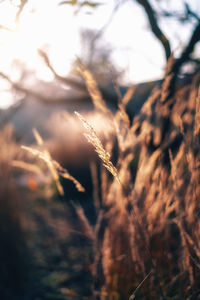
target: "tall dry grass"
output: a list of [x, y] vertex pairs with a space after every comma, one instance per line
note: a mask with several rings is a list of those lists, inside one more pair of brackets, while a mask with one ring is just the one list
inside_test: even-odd
[[[193, 76], [183, 83], [177, 83], [176, 91], [172, 98], [168, 98], [171, 78], [170, 71], [172, 61], [170, 61], [163, 84], [155, 89], [146, 101], [138, 115], [131, 121], [126, 111], [127, 105], [134, 91], [133, 87], [127, 92], [124, 99], [120, 99], [117, 112], [112, 112], [107, 108], [91, 72], [81, 65], [81, 71], [85, 80], [95, 108], [110, 119], [115, 139], [109, 140], [105, 134], [103, 144], [91, 125], [82, 116], [78, 115], [87, 131], [86, 136], [88, 140], [94, 147], [102, 161], [101, 171], [99, 176], [99, 170], [91, 160], [90, 164], [94, 187], [93, 194], [97, 218], [96, 224], [92, 227], [80, 206], [75, 206], [76, 212], [93, 246], [92, 274], [94, 283], [92, 299], [200, 299], [199, 281], [200, 271], [200, 157], [200, 93], [198, 89], [200, 82], [200, 73]], [[44, 159], [39, 152], [34, 153]]]
[[[166, 76], [160, 89], [156, 89], [145, 103], [139, 115], [130, 123], [126, 113], [126, 105], [128, 101], [120, 101], [118, 112], [112, 115], [112, 120], [114, 120], [115, 132], [118, 142], [118, 158], [115, 169], [119, 180], [108, 181], [106, 191], [100, 201], [100, 206], [97, 213], [98, 217], [95, 229], [94, 268], [96, 299], [198, 299], [200, 295], [199, 287], [200, 237], [199, 225], [200, 173], [200, 125], [199, 121], [200, 109], [200, 93], [198, 89], [200, 78], [199, 74], [192, 77], [187, 84], [177, 86], [176, 94], [168, 100], [170, 81], [170, 61]], [[94, 132], [87, 126], [90, 143]], [[94, 104], [99, 108], [94, 99]], [[86, 80], [87, 85], [91, 83]], [[101, 108], [103, 106], [101, 97]]]

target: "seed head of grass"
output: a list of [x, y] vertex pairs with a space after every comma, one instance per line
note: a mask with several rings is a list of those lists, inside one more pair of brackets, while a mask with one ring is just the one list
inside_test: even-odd
[[43, 151], [40, 151], [36, 149], [30, 148], [32, 147], [22, 146], [22, 150], [23, 149], [38, 157], [44, 161], [45, 161], [51, 173], [53, 178], [55, 181], [57, 188], [59, 192], [62, 196], [64, 195], [64, 191], [60, 182], [59, 177], [60, 176], [67, 179], [72, 181], [79, 192], [85, 192], [85, 190], [83, 186], [71, 175], [70, 175], [68, 171], [62, 167], [59, 163], [52, 159], [49, 152], [47, 150]]
[[85, 133], [84, 135], [90, 144], [91, 143], [94, 147], [96, 152], [103, 162], [103, 164], [108, 171], [114, 176], [119, 183], [120, 183], [118, 172], [111, 161], [111, 157], [110, 155], [104, 148], [101, 141], [97, 135], [93, 127], [84, 119], [82, 115], [77, 112], [74, 113], [78, 116], [78, 117], [88, 132], [89, 133]]

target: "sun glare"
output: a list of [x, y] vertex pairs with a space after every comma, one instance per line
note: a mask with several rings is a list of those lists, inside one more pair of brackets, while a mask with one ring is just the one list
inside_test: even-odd
[[40, 4], [37, 9], [32, 8], [31, 6], [24, 9], [22, 15], [21, 13], [19, 24], [16, 25], [14, 21], [15, 19], [14, 8], [10, 5], [4, 6], [4, 14], [1, 9], [0, 17], [4, 15], [11, 16], [7, 22], [5, 18], [1, 19], [5, 22], [3, 25], [11, 30], [2, 30], [0, 37], [0, 50], [1, 52], [0, 67], [5, 73], [10, 73], [13, 60], [17, 60], [25, 64], [27, 68], [34, 70], [39, 77], [45, 80], [51, 80], [52, 76], [49, 71], [44, 65], [38, 55], [38, 49], [40, 48], [47, 47], [49, 56], [55, 69], [62, 74], [67, 74], [70, 70], [72, 61], [77, 56], [78, 41], [75, 24], [72, 15], [69, 14], [63, 18], [62, 11], [58, 9], [58, 6], [48, 5], [46, 1], [45, 5], [40, 2]]
[[[55, 1], [42, 0], [44, 1], [35, 0], [33, 1], [29, 0], [27, 6], [25, 6], [19, 20], [17, 25], [15, 19], [18, 8], [9, 1], [1, 2], [0, 11], [0, 71], [7, 75], [12, 80], [17, 82], [20, 78], [20, 72], [16, 65], [20, 66], [35, 73], [37, 78], [47, 81], [53, 81], [53, 74], [45, 65], [38, 53], [38, 49], [46, 49], [51, 62], [56, 71], [61, 75], [65, 75], [69, 73], [73, 60], [77, 57], [79, 46], [78, 29], [75, 18], [73, 16], [72, 10], [68, 9], [60, 9]], [[0, 85], [0, 94], [1, 96], [0, 107], [7, 108], [12, 102], [13, 95], [10, 92], [10, 84], [2, 79]]]

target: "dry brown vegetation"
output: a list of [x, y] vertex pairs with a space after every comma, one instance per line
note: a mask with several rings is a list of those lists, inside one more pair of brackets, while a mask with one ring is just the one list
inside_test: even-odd
[[[93, 154], [89, 163], [93, 185], [93, 208], [95, 212], [96, 220], [92, 226], [90, 218], [83, 208], [76, 204], [70, 204], [70, 208], [79, 218], [66, 225], [66, 229], [75, 223], [79, 222], [79, 231], [89, 242], [89, 247], [92, 254], [89, 259], [83, 252], [83, 261], [86, 257], [90, 272], [89, 279], [90, 293], [85, 296], [68, 294], [57, 299], [124, 299], [200, 299], [199, 281], [200, 271], [200, 183], [200, 92], [198, 93], [200, 78], [199, 73], [177, 83], [175, 93], [169, 97], [170, 91], [170, 60], [165, 79], [160, 87], [155, 88], [143, 106], [141, 112], [131, 121], [125, 109], [135, 89], [130, 89], [123, 99], [119, 99], [119, 109], [115, 112], [110, 111], [106, 106], [92, 74], [83, 65], [81, 70], [83, 74], [96, 110], [108, 118], [112, 133], [99, 136], [85, 118], [78, 114], [81, 121], [85, 127], [87, 140], [91, 143], [101, 160], [102, 165]], [[45, 161], [49, 167], [58, 188], [65, 196], [65, 186], [63, 181], [59, 182], [60, 176], [66, 177], [78, 187], [83, 189], [79, 182], [51, 158], [50, 152], [41, 148], [42, 141], [36, 131], [36, 137], [39, 149], [25, 148]], [[12, 219], [15, 224], [14, 214]]]
[[[111, 161], [111, 156], [105, 149], [113, 150], [110, 141], [104, 138], [105, 150], [94, 130], [82, 116], [78, 115], [87, 131], [86, 138], [94, 147], [106, 168], [115, 178], [110, 178], [106, 173], [102, 171], [100, 183], [101, 187], [100, 200], [98, 191], [96, 191], [96, 207], [97, 221], [95, 226], [91, 227], [81, 208], [76, 209], [87, 235], [93, 240], [94, 251], [93, 275], [95, 279], [94, 294], [96, 298], [107, 299], [132, 299], [136, 297], [144, 299], [169, 299], [197, 298], [199, 293], [198, 289], [199, 265], [199, 205], [198, 201], [200, 194], [199, 181], [199, 127], [199, 108], [200, 98], [197, 94], [199, 82], [199, 74], [193, 77], [188, 84], [178, 87], [175, 96], [168, 99], [170, 80], [170, 75], [166, 74], [166, 77], [160, 89], [155, 90], [144, 105], [141, 112], [131, 123], [126, 112], [126, 106], [127, 100], [121, 99], [118, 111], [114, 114], [107, 108], [89, 70], [84, 69], [84, 75], [90, 95], [97, 110], [107, 115], [113, 123], [113, 131], [116, 135], [118, 147], [118, 155], [116, 164], [117, 170]], [[96, 180], [96, 190], [98, 185]]]
[[[139, 115], [130, 123], [126, 113], [123, 99], [120, 104], [118, 112], [112, 116], [117, 129], [116, 134], [118, 141], [118, 159], [116, 164], [118, 172], [118, 183], [114, 178], [105, 186], [97, 213], [98, 217], [95, 229], [95, 252], [94, 275], [96, 279], [96, 297], [103, 299], [148, 299], [199, 299], [199, 261], [200, 257], [199, 230], [200, 168], [200, 128], [199, 119], [200, 111], [199, 74], [193, 76], [188, 83], [177, 87], [175, 95], [169, 98], [170, 74], [170, 61], [166, 76], [160, 89], [155, 90], [144, 105]], [[92, 129], [88, 128], [89, 136], [93, 134]], [[104, 110], [101, 103], [100, 109]], [[108, 114], [107, 110], [103, 111]]]

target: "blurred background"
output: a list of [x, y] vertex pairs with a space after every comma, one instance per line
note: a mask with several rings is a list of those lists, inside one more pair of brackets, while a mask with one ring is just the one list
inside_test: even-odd
[[[47, 54], [52, 66], [60, 76], [68, 76], [76, 73], [76, 64], [77, 58], [82, 58], [85, 64], [100, 73], [110, 73], [109, 68], [113, 67], [113, 72], [120, 76], [120, 84], [126, 84], [148, 81], [162, 78], [166, 62], [166, 58], [161, 41], [155, 36], [149, 23], [149, 19], [142, 1], [120, 1], [115, 0], [94, 2], [94, 1], [27, 1], [7, 1], [0, 2], [1, 33], [0, 37], [1, 53], [0, 68], [1, 72], [8, 76], [12, 81], [34, 86], [37, 81], [54, 82], [54, 77], [51, 71], [38, 54], [38, 49], [42, 49]], [[186, 45], [197, 22], [200, 8], [199, 2], [195, 0], [181, 1], [174, 1], [154, 0], [149, 2], [154, 12], [156, 20], [162, 32], [169, 41], [171, 49], [177, 58]], [[14, 102], [14, 95], [10, 94], [11, 85], [7, 80], [3, 80], [1, 75], [1, 107], [7, 107]], [[199, 56], [199, 45], [194, 49], [194, 58]]]
[[[0, 124], [8, 123], [11, 117], [19, 136], [26, 127], [26, 137], [31, 135], [30, 130], [35, 127], [44, 132], [43, 120], [52, 115], [48, 110], [57, 111], [66, 106], [72, 112], [79, 107], [85, 110], [91, 109], [91, 103], [77, 67], [79, 59], [91, 70], [102, 89], [103, 96], [112, 106], [117, 103], [117, 95], [115, 85], [119, 86], [123, 95], [128, 86], [144, 82], [152, 82], [163, 78], [167, 60], [172, 52], [175, 58], [179, 58], [189, 44], [196, 27], [198, 27], [200, 6], [199, 1], [194, 0], [188, 1], [179, 0], [175, 1], [154, 0], [150, 1], [117, 0], [105, 1], [32, 1], [10, 1], [6, 0], [0, 2], [0, 49], [1, 53], [0, 62], [0, 101], [1, 117]], [[198, 60], [200, 49], [197, 42], [199, 33], [197, 29], [192, 46], [184, 67], [184, 72], [192, 72]], [[138, 108], [131, 106], [130, 109], [132, 116]], [[146, 85], [140, 91], [145, 94]], [[16, 113], [16, 106], [21, 108]], [[140, 108], [140, 104], [134, 105]]]

